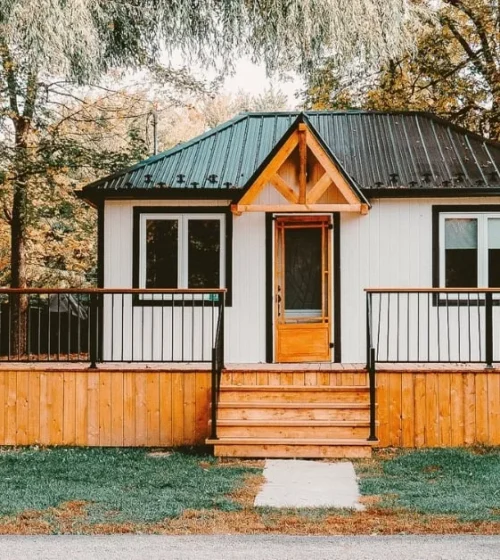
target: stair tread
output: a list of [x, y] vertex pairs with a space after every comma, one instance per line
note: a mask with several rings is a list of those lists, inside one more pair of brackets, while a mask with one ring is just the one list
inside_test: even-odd
[[251, 437], [222, 437], [215, 440], [207, 438], [206, 443], [210, 445], [237, 445], [241, 444], [250, 445], [314, 445], [337, 446], [372, 446], [378, 442], [369, 441], [365, 439], [334, 439], [294, 438], [273, 438]]
[[224, 426], [239, 426], [243, 427], [250, 426], [268, 426], [272, 427], [281, 426], [289, 426], [334, 427], [339, 426], [344, 427], [369, 426], [370, 422], [367, 420], [325, 420], [303, 419], [281, 420], [268, 419], [257, 420], [235, 419], [217, 419], [217, 425]]
[[355, 402], [351, 403], [345, 402], [338, 402], [334, 403], [328, 402], [309, 402], [305, 403], [299, 402], [290, 402], [248, 401], [223, 401], [218, 403], [218, 408], [280, 408], [303, 409], [369, 409], [369, 403], [361, 403]]
[[343, 392], [369, 391], [368, 385], [358, 386], [353, 386], [349, 385], [341, 386], [307, 386], [285, 385], [224, 385], [226, 384], [220, 386], [220, 391], [246, 391], [250, 392], [269, 391], [292, 392]]

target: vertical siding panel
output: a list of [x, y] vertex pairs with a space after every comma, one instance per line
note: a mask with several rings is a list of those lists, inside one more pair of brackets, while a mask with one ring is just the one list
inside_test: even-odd
[[5, 416], [6, 436], [5, 441], [6, 445], [16, 445], [16, 408], [17, 386], [17, 372], [11, 370], [7, 375], [7, 400], [5, 410]]
[[304, 372], [294, 372], [293, 375], [293, 384], [299, 386], [304, 386], [305, 384], [305, 379]]
[[438, 393], [439, 388], [438, 385], [437, 374], [433, 372], [426, 373], [426, 432], [426, 446], [433, 447], [439, 445], [440, 423], [439, 424]]
[[124, 446], [124, 372], [115, 371], [111, 373], [111, 438], [110, 445], [115, 446]]
[[201, 442], [208, 437], [209, 398], [209, 374], [205, 372], [197, 372], [195, 375], [196, 390], [195, 413], [196, 413], [195, 426], [195, 437], [197, 441]]
[[389, 422], [390, 444], [392, 446], [401, 446], [401, 423], [402, 377], [398, 372], [393, 374], [389, 374], [389, 388], [390, 392], [389, 407]]
[[136, 446], [147, 446], [147, 407], [146, 403], [147, 381], [147, 374], [140, 372], [135, 372], [134, 376], [135, 384], [135, 401], [136, 405], [135, 410], [135, 415], [136, 425], [135, 430]]
[[314, 371], [306, 371], [304, 375], [305, 383], [306, 386], [313, 386], [317, 384], [317, 373]]
[[[40, 443], [40, 373], [37, 371], [31, 371], [29, 374], [29, 388], [28, 421], [28, 434], [30, 439], [30, 443], [36, 444]], [[4, 402], [0, 395], [0, 403]], [[0, 376], [0, 384], [3, 377], [4, 376]], [[0, 420], [2, 416], [0, 413]]]
[[58, 372], [51, 372], [48, 377], [49, 390], [51, 402], [50, 433], [49, 445], [61, 445], [63, 440], [64, 407], [63, 409], [64, 387], [63, 374]]
[[88, 418], [87, 429], [87, 440], [89, 446], [99, 446], [99, 427], [100, 423], [99, 416], [99, 372], [91, 371], [89, 370], [87, 374], [88, 376], [87, 401]]
[[77, 373], [73, 371], [68, 371], [63, 373], [63, 420], [63, 445], [75, 445], [76, 437], [76, 379]]
[[100, 371], [99, 374], [99, 446], [110, 446], [112, 438], [111, 431], [112, 424], [111, 409], [111, 373], [108, 371]]
[[196, 426], [195, 422], [196, 416], [196, 388], [195, 383], [196, 379], [194, 373], [189, 372], [184, 375], [184, 442], [187, 444], [194, 444], [196, 441], [195, 436]]
[[123, 438], [125, 446], [136, 446], [136, 411], [135, 388], [135, 372], [124, 372], [124, 379], [123, 387], [124, 395], [124, 413], [123, 432], [124, 430]]
[[86, 371], [76, 372], [75, 389], [75, 415], [76, 419], [75, 436], [75, 445], [88, 445], [88, 372]]
[[451, 396], [451, 387], [450, 374], [442, 372], [437, 375], [438, 382], [439, 416], [440, 435], [439, 440], [439, 445], [446, 446], [451, 446], [451, 418], [450, 414], [451, 406], [450, 400]]
[[29, 387], [29, 372], [25, 371], [17, 371], [17, 386], [16, 409], [16, 445], [26, 445], [29, 443], [28, 416], [28, 409], [29, 401], [28, 403]]
[[415, 433], [414, 438], [414, 446], [419, 448], [426, 446], [426, 417], [427, 419], [426, 410], [427, 405], [426, 398], [426, 374], [414, 374], [414, 382], [415, 386], [414, 393]]
[[476, 441], [476, 412], [475, 408], [476, 404], [475, 391], [475, 375], [472, 373], [467, 373], [464, 377], [464, 422], [465, 426], [464, 441], [466, 445], [473, 445]]
[[377, 409], [378, 413], [378, 420], [379, 424], [378, 429], [380, 446], [384, 447], [390, 445], [389, 420], [389, 400], [390, 396], [389, 391], [389, 374], [385, 373], [379, 373], [376, 375], [377, 389], [377, 399], [378, 405]]
[[4, 413], [6, 409], [7, 395], [6, 387], [7, 373], [4, 371], [0, 371], [0, 434], [0, 443], [4, 446], [6, 439], [6, 419]]
[[183, 443], [184, 431], [184, 394], [183, 373], [172, 373], [172, 435], [173, 445], [180, 445]]
[[401, 382], [402, 388], [402, 406], [401, 410], [402, 422], [402, 432], [401, 445], [404, 447], [414, 447], [415, 425], [415, 409], [414, 386], [414, 375], [411, 373], [403, 373]]
[[160, 446], [170, 446], [173, 444], [172, 433], [172, 375], [168, 373], [161, 373], [159, 381], [160, 385], [159, 388], [160, 434]]
[[475, 401], [476, 417], [476, 431], [477, 443], [483, 444], [487, 444], [489, 439], [489, 415], [488, 382], [488, 374], [482, 373], [476, 373], [476, 397]]
[[157, 372], [147, 374], [147, 446], [156, 446], [160, 445], [160, 404], [159, 373]]
[[451, 417], [451, 446], [460, 446], [464, 444], [464, 398], [463, 375], [460, 373], [455, 373], [451, 375], [451, 407], [450, 411]]
[[41, 372], [40, 377], [40, 443], [43, 445], [49, 445], [50, 441], [50, 430], [51, 404], [48, 392], [49, 388], [48, 383], [48, 378], [50, 374], [46, 372]]
[[490, 428], [488, 445], [500, 445], [500, 374], [497, 372], [488, 373], [488, 391], [489, 413]]

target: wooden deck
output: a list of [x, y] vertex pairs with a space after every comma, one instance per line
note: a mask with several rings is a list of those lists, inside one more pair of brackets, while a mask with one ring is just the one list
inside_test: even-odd
[[[204, 444], [209, 433], [210, 373], [208, 366], [192, 364], [107, 364], [90, 371], [87, 364], [28, 364], [0, 363], [0, 445], [165, 446]], [[229, 446], [245, 437], [244, 454], [250, 455], [249, 437], [259, 439], [260, 456], [338, 456], [347, 450], [341, 446], [356, 440], [366, 446], [368, 411], [367, 374], [360, 364], [231, 364], [223, 375], [223, 388], [219, 407], [220, 435]], [[377, 433], [380, 447], [429, 447], [475, 445], [500, 445], [500, 368], [486, 369], [475, 365], [447, 364], [426, 366], [379, 366], [377, 370]], [[235, 455], [235, 447], [223, 447], [220, 440], [214, 450], [219, 455]], [[368, 449], [357, 449], [352, 452], [360, 454]], [[308, 440], [309, 449], [299, 440]]]

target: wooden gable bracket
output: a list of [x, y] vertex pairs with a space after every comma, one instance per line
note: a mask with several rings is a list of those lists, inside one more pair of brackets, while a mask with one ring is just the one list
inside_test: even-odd
[[[299, 123], [297, 129], [290, 135], [281, 148], [242, 197], [238, 203], [231, 205], [232, 214], [240, 215], [244, 212], [354, 212], [364, 214], [368, 214], [368, 206], [351, 187], [305, 123]], [[299, 153], [299, 171], [298, 189], [288, 184], [279, 173], [280, 169], [298, 145]], [[308, 147], [325, 172], [318, 181], [307, 191], [307, 151]], [[255, 200], [267, 184], [272, 185], [286, 200], [288, 204], [276, 204], [270, 205], [254, 204]], [[318, 202], [323, 195], [333, 184], [345, 199], [347, 203], [327, 204]]]

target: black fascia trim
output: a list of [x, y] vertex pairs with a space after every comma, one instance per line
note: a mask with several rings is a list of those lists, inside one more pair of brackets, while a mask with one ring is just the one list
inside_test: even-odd
[[266, 306], [265, 310], [266, 322], [266, 363], [273, 363], [274, 359], [274, 355], [273, 316], [273, 306], [274, 302], [273, 287], [273, 213], [265, 213], [265, 280], [266, 284], [265, 289]]
[[341, 363], [341, 289], [341, 214], [337, 212], [333, 214], [333, 300], [334, 310], [333, 314], [334, 326], [334, 363]]
[[[432, 287], [436, 288], [440, 288], [440, 273], [439, 250], [440, 241], [439, 234], [439, 218], [441, 213], [461, 213], [496, 212], [500, 213], [500, 205], [476, 204], [464, 204], [460, 205], [432, 205]], [[433, 294], [432, 301], [432, 306], [450, 306], [480, 306], [484, 305], [484, 301], [472, 301], [456, 299], [442, 299], [439, 294]], [[500, 300], [494, 300], [493, 305], [500, 305]]]
[[[225, 246], [226, 287], [225, 306], [232, 307], [232, 289], [233, 283], [232, 279], [233, 251], [233, 215], [228, 206], [208, 206], [204, 207], [178, 206], [174, 207], [170, 206], [158, 206], [154, 207], [144, 206], [135, 206], [133, 209], [133, 229], [132, 288], [139, 288], [140, 244], [140, 218], [142, 214], [149, 213], [172, 213], [179, 214], [212, 213], [225, 214]], [[164, 306], [170, 300], [144, 300], [134, 295], [133, 304], [137, 306], [155, 307], [156, 306]], [[204, 300], [200, 300], [188, 302], [181, 300], [174, 300], [173, 306], [196, 307], [209, 307], [210, 302]]]
[[435, 187], [427, 188], [411, 188], [363, 188], [362, 191], [366, 197], [371, 199], [378, 198], [428, 198], [459, 197], [494, 196], [500, 196], [500, 188], [458, 188], [460, 187], [452, 188]]
[[105, 211], [105, 204], [102, 200], [97, 207], [97, 288], [104, 288], [104, 269], [105, 263], [104, 258], [104, 251], [105, 233], [104, 229]]
[[198, 189], [190, 188], [129, 188], [125, 189], [93, 189], [78, 191], [76, 194], [77, 197], [86, 201], [92, 205], [97, 205], [100, 201], [109, 199], [120, 200], [202, 200], [228, 200], [232, 202], [238, 199], [242, 190], [241, 188], [220, 189], [218, 188], [203, 188]]

